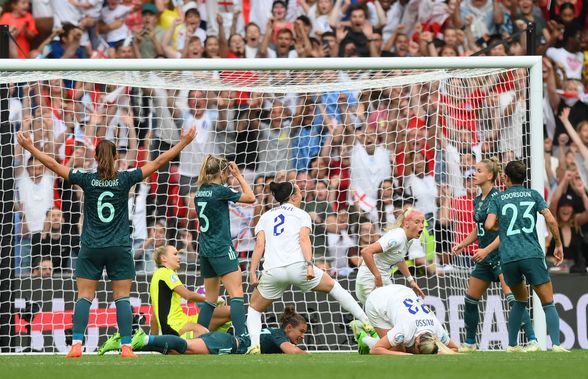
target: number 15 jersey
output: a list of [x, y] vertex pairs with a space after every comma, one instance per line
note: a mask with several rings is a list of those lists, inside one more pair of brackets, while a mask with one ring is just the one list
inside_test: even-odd
[[268, 211], [261, 216], [255, 230], [256, 236], [259, 232], [263, 231], [265, 235], [265, 260], [263, 266], [265, 271], [277, 267], [283, 267], [295, 263], [304, 262], [300, 241], [300, 231], [302, 227], [312, 228], [312, 222], [308, 213], [290, 204], [283, 204]]

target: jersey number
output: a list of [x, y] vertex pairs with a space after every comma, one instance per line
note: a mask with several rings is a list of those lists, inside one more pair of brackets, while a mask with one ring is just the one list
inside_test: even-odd
[[[99, 197], [97, 203], [97, 211], [99, 219], [104, 223], [108, 223], [112, 221], [114, 217], [115, 213], [114, 206], [110, 203], [103, 201], [105, 197], [111, 198], [115, 195], [109, 191], [104, 191]], [[109, 210], [108, 216], [104, 216], [104, 212], [105, 208]]]
[[411, 298], [406, 298], [403, 302], [403, 303], [406, 307], [409, 313], [413, 314], [413, 315], [419, 312], [419, 309], [423, 311], [426, 315], [430, 313], [430, 311], [426, 305], [422, 304], [421, 305], [419, 300], [417, 300], [415, 305], [415, 300]]
[[[518, 207], [513, 204], [506, 204], [502, 209], [502, 216], [506, 216], [507, 210], [512, 210], [512, 215], [507, 231], [507, 236], [517, 235], [521, 233], [521, 230], [514, 227], [514, 225], [518, 217]], [[520, 205], [526, 208], [523, 214], [523, 218], [526, 218], [530, 220], [530, 227], [523, 227], [522, 230], [525, 233], [531, 233], [534, 231], [535, 223], [535, 219], [531, 213], [532, 209], [535, 204], [534, 202], [520, 202]]]
[[277, 236], [281, 235], [284, 231], [284, 229], [283, 225], [285, 221], [285, 217], [281, 214], [280, 214], [274, 218], [274, 223], [273, 236]]
[[483, 237], [485, 234], [484, 224], [485, 223], [482, 222], [478, 223], [478, 227], [477, 229], [478, 233], [478, 237]]
[[207, 205], [207, 202], [197, 202], [198, 211], [198, 215], [201, 221], [200, 227], [200, 231], [203, 232], [207, 232], [209, 228], [209, 220], [204, 213], [204, 211]]

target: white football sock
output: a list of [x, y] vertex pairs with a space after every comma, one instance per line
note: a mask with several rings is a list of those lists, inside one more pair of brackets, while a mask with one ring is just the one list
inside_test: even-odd
[[364, 312], [359, 304], [355, 300], [351, 294], [347, 291], [335, 280], [335, 284], [329, 294], [338, 301], [342, 308], [349, 312], [357, 319], [364, 323], [368, 323], [369, 321], [367, 316]]
[[370, 336], [364, 336], [362, 340], [364, 344], [365, 344], [371, 349], [373, 348], [378, 341], [379, 340], [375, 338]]
[[256, 310], [249, 306], [248, 311], [246, 323], [252, 347], [260, 345], [260, 337], [262, 326], [262, 322], [261, 320], [262, 314]]

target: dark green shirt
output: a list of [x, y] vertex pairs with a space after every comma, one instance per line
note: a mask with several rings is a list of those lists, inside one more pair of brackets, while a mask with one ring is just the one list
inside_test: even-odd
[[285, 333], [281, 328], [268, 328], [262, 330], [260, 337], [260, 345], [262, 354], [279, 354], [284, 353], [280, 347], [284, 342], [290, 342]]
[[539, 242], [536, 229], [537, 218], [537, 214], [548, 207], [542, 196], [537, 191], [517, 185], [513, 186], [493, 197], [488, 208], [488, 214], [496, 214], [499, 224], [500, 247], [499, 247], [501, 263], [506, 263], [531, 258], [543, 258], [544, 254]]
[[[485, 229], [485, 223], [488, 213], [488, 209], [490, 202], [499, 192], [495, 187], [488, 194], [486, 198], [482, 200], [482, 195], [478, 195], [474, 200], [474, 217], [477, 227], [477, 232], [478, 244], [480, 248], [484, 248], [492, 243], [498, 235], [498, 231], [489, 231]], [[496, 249], [489, 254], [485, 259], [485, 261], [493, 261], [499, 258], [499, 249]]]
[[195, 195], [195, 203], [198, 216], [200, 229], [199, 242], [199, 254], [205, 257], [220, 257], [235, 254], [230, 231], [230, 223], [228, 201], [235, 202], [239, 200], [241, 196], [241, 192], [236, 192], [225, 186], [217, 184], [205, 184], [198, 189]]
[[141, 169], [135, 169], [127, 171], [118, 171], [116, 179], [110, 180], [103, 180], [99, 179], [97, 172], [84, 172], [77, 169], [71, 169], [69, 175], [69, 183], [79, 185], [84, 193], [84, 211], [83, 228], [81, 239], [81, 245], [88, 248], [118, 247], [131, 247], [128, 207], [128, 192], [137, 183], [143, 181], [143, 175]]

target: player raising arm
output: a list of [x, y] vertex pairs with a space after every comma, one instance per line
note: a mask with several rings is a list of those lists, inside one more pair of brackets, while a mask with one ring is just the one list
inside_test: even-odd
[[[485, 257], [477, 262], [469, 278], [468, 287], [465, 297], [464, 319], [466, 330], [466, 339], [459, 352], [471, 352], [477, 350], [476, 339], [476, 334], [479, 321], [479, 314], [478, 303], [492, 282], [500, 282], [503, 291], [510, 306], [514, 303], [515, 299], [504, 280], [500, 264], [500, 257], [498, 249], [498, 240], [494, 245], [493, 243], [499, 235], [496, 231], [486, 230], [484, 225], [487, 215], [489, 202], [500, 192], [493, 186], [500, 173], [500, 166], [496, 158], [483, 160], [475, 165], [476, 171], [474, 177], [474, 182], [481, 190], [481, 194], [474, 199], [474, 219], [477, 225], [468, 236], [453, 248], [453, 252], [457, 254], [477, 240], [479, 249], [474, 257], [474, 261], [481, 257]], [[527, 351], [537, 351], [539, 348], [528, 312], [524, 312], [522, 321], [529, 343], [526, 348]]]
[[410, 288], [401, 285], [392, 284], [377, 288], [369, 294], [365, 306], [366, 312], [380, 339], [375, 338], [362, 331], [356, 332], [355, 338], [358, 342], [359, 354], [390, 355], [431, 354], [454, 354], [457, 350], [457, 344], [450, 340], [447, 332], [435, 315]]
[[361, 250], [361, 254], [364, 260], [358, 271], [356, 282], [356, 296], [364, 305], [369, 294], [376, 288], [391, 284], [390, 275], [391, 269], [396, 265], [411, 287], [419, 296], [424, 298], [424, 294], [410, 273], [405, 260], [411, 250], [418, 247], [419, 239], [424, 227], [424, 215], [413, 208], [409, 208], [399, 216], [397, 223], [400, 227], [395, 228], [385, 234], [377, 241]]
[[[230, 315], [235, 331], [235, 335], [239, 336], [246, 333], [243, 295], [242, 276], [237, 256], [232, 243], [230, 228], [228, 202], [255, 203], [255, 195], [234, 162], [228, 162], [225, 158], [209, 155], [203, 161], [197, 183], [198, 187], [195, 196], [195, 202], [199, 223], [199, 261], [201, 273], [204, 279], [204, 283], [206, 300], [201, 308], [198, 323], [208, 329], [220, 291], [221, 281], [230, 296]], [[229, 174], [233, 175], [241, 186], [243, 193], [236, 192], [225, 186], [228, 180]]]
[[129, 296], [135, 272], [129, 232], [128, 192], [134, 185], [150, 175], [174, 157], [194, 139], [197, 131], [193, 128], [181, 135], [180, 142], [154, 160], [145, 164], [142, 168], [125, 171], [116, 171], [117, 152], [115, 144], [106, 140], [99, 141], [96, 149], [97, 170], [93, 172], [84, 172], [64, 166], [36, 147], [27, 133], [21, 131], [17, 135], [18, 143], [48, 168], [72, 184], [76, 184], [82, 188], [84, 194], [83, 227], [81, 238], [81, 246], [76, 267], [77, 302], [74, 308], [72, 346], [67, 358], [82, 357], [82, 345], [88, 321], [90, 307], [104, 267], [112, 283], [113, 297], [116, 305], [117, 321], [122, 343], [122, 357], [136, 357], [131, 349], [132, 313]]
[[[251, 263], [250, 280], [251, 285], [256, 287], [252, 295], [248, 310], [247, 325], [251, 340], [250, 354], [260, 354], [261, 313], [276, 300], [281, 298], [284, 292], [293, 284], [305, 292], [312, 290], [327, 293], [336, 299], [340, 305], [362, 323], [362, 327], [368, 331], [373, 331], [365, 313], [351, 295], [336, 281], [312, 263], [312, 250], [310, 238], [312, 223], [308, 213], [300, 209], [302, 195], [297, 185], [289, 182], [272, 182], [269, 187], [279, 206], [268, 211], [261, 216], [255, 230], [256, 242]], [[257, 269], [264, 252], [265, 256], [263, 276], [257, 280]]]
[[554, 254], [559, 265], [563, 259], [563, 250], [558, 225], [541, 195], [536, 191], [522, 186], [526, 178], [527, 166], [521, 161], [510, 161], [505, 168], [505, 184], [507, 189], [492, 198], [488, 208], [488, 215], [485, 222], [485, 230], [494, 230], [498, 227], [500, 242], [500, 258], [505, 282], [511, 289], [516, 299], [510, 310], [508, 323], [509, 343], [508, 351], [516, 352], [523, 350], [518, 344], [518, 334], [523, 316], [527, 311], [528, 293], [524, 279], [532, 287], [539, 297], [546, 315], [547, 330], [553, 345], [552, 349], [556, 352], [568, 352], [560, 344], [559, 317], [553, 301], [553, 289], [551, 280], [548, 273], [543, 250], [539, 244], [536, 226], [538, 212], [543, 215], [555, 242], [555, 249]]

